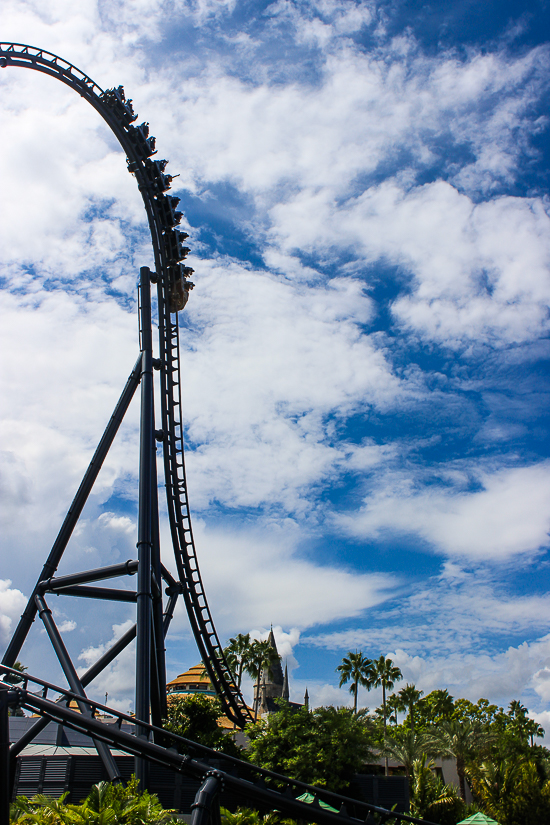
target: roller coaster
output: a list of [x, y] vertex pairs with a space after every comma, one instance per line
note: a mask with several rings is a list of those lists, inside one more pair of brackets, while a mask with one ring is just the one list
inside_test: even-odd
[[[373, 823], [392, 821], [420, 823], [419, 819], [322, 791], [298, 782], [229, 758], [230, 771], [212, 770], [207, 761], [220, 754], [168, 733], [160, 726], [166, 707], [165, 641], [179, 596], [183, 598], [198, 650], [226, 714], [239, 728], [253, 719], [228, 665], [211, 614], [200, 573], [191, 522], [184, 458], [178, 312], [184, 308], [194, 284], [188, 279], [194, 272], [185, 262], [190, 249], [184, 245], [188, 235], [177, 228], [183, 215], [177, 210], [178, 198], [168, 194], [173, 178], [166, 171], [167, 161], [155, 159], [156, 143], [147, 123], [135, 124], [137, 117], [121, 86], [103, 91], [91, 78], [57, 55], [28, 45], [2, 42], [0, 46], [0, 68], [24, 67], [49, 75], [73, 89], [100, 114], [120, 143], [143, 198], [153, 247], [155, 271], [143, 266], [140, 271], [139, 296], [140, 353], [60, 529], [0, 665], [0, 672], [8, 681], [0, 681], [0, 825], [9, 825], [8, 801], [14, 760], [50, 721], [90, 735], [111, 780], [119, 779], [118, 769], [109, 749], [114, 746], [136, 757], [137, 778], [147, 787], [148, 762], [164, 765], [203, 781], [193, 809], [193, 825], [217, 821], [215, 800], [222, 784], [231, 787], [237, 794], [300, 819], [322, 823]], [[137, 388], [141, 387], [139, 490], [137, 560], [56, 577], [56, 572], [100, 470]], [[49, 594], [136, 603], [136, 623], [79, 677], [45, 598]], [[84, 689], [136, 638], [135, 718], [89, 700]], [[66, 690], [24, 673], [20, 687], [9, 684], [9, 677], [22, 677], [13, 667], [37, 615], [42, 622], [70, 688]], [[156, 450], [157, 441], [162, 447], [168, 516], [178, 578], [174, 578], [161, 561]], [[20, 707], [40, 716], [20, 741], [9, 746], [8, 707]], [[159, 335], [159, 358], [153, 356], [151, 284], [156, 285]], [[97, 587], [97, 582], [138, 574], [136, 590]], [[159, 372], [161, 428], [155, 429], [154, 370]], [[105, 725], [94, 717], [103, 711], [116, 719], [116, 724]], [[312, 806], [295, 799], [304, 789], [314, 796]], [[134, 725], [136, 736], [121, 729], [123, 721]], [[338, 814], [321, 807], [322, 800], [337, 808]], [[76, 701], [78, 712], [68, 706]]]

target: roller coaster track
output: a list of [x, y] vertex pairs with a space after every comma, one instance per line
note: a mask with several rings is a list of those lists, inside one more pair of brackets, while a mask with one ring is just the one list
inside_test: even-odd
[[[184, 262], [189, 250], [184, 244], [187, 235], [176, 228], [183, 215], [175, 210], [179, 199], [168, 195], [172, 177], [165, 172], [167, 161], [151, 159], [156, 152], [154, 137], [150, 136], [148, 124], [133, 125], [137, 118], [121, 87], [104, 91], [89, 77], [67, 61], [45, 50], [18, 43], [0, 43], [0, 67], [22, 67], [35, 70], [57, 79], [78, 93], [99, 113], [115, 135], [126, 155], [129, 171], [135, 176], [146, 210], [154, 254], [155, 271], [150, 280], [157, 283], [160, 359], [153, 365], [160, 370], [162, 430], [156, 437], [162, 441], [168, 513], [179, 583], [172, 582], [163, 567], [162, 576], [169, 584], [170, 604], [164, 615], [164, 637], [173, 613], [178, 592], [182, 593], [192, 629], [202, 659], [227, 715], [240, 728], [252, 718], [226, 661], [208, 604], [199, 568], [192, 529], [184, 461], [178, 311], [184, 307], [193, 284], [187, 280], [193, 271]], [[45, 582], [51, 582], [75, 523], [70, 511], [71, 521], [62, 537], [63, 528], [52, 550], [29, 602], [3, 659], [3, 665], [13, 666], [37, 612]], [[120, 402], [121, 418], [140, 380], [139, 358]], [[79, 595], [85, 595], [82, 576], [78, 583]], [[111, 423], [115, 433], [118, 425], [116, 410]], [[66, 595], [77, 595], [75, 586], [71, 594], [66, 586]], [[41, 618], [47, 617], [47, 606], [42, 609]], [[159, 558], [157, 586], [161, 578]], [[165, 685], [159, 684], [156, 692], [165, 690]]]
[[[210, 816], [215, 798], [223, 787], [234, 792], [236, 796], [260, 807], [281, 812], [300, 821], [316, 822], [322, 825], [381, 825], [385, 823], [410, 823], [414, 825], [431, 825], [431, 823], [401, 812], [386, 809], [295, 780], [224, 754], [151, 725], [140, 725], [143, 734], [139, 737], [122, 729], [122, 724], [135, 726], [135, 718], [93, 701], [83, 700], [90, 710], [88, 714], [78, 713], [67, 706], [71, 700], [83, 703], [81, 697], [45, 681], [0, 665], [0, 673], [21, 679], [21, 686], [8, 688], [0, 682], [0, 702], [7, 721], [7, 706], [23, 708], [114, 747], [197, 779], [203, 783], [194, 803], [191, 825], [206, 825]], [[111, 716], [114, 722], [107, 724], [95, 718], [98, 713]], [[311, 795], [312, 803], [301, 802], [297, 797], [306, 793]], [[224, 769], [212, 768], [210, 760], [223, 761]], [[328, 804], [332, 810], [322, 806]]]

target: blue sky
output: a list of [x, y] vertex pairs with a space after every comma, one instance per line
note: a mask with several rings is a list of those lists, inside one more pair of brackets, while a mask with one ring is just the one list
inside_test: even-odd
[[[6, 2], [0, 13], [3, 40], [35, 44], [67, 58], [106, 88], [122, 84], [157, 139], [160, 156], [168, 158], [188, 226], [196, 285], [181, 323], [188, 476], [199, 556], [212, 611], [222, 639], [241, 631], [264, 635], [272, 622], [291, 671], [293, 699], [307, 687], [315, 703], [351, 701], [337, 686], [335, 667], [350, 648], [390, 656], [419, 688], [505, 703], [519, 697], [550, 731], [550, 618], [548, 532], [550, 526], [549, 345], [550, 254], [548, 117], [550, 54], [546, 3], [379, 3], [350, 0], [121, 2]], [[152, 263], [143, 208], [122, 156], [92, 109], [51, 79], [15, 68], [0, 75], [0, 107], [3, 125], [0, 326], [4, 356], [1, 372], [3, 546], [0, 597], [0, 630], [7, 640], [91, 452], [136, 356], [135, 283], [139, 266]], [[132, 410], [63, 563], [67, 571], [135, 556], [137, 410]], [[70, 649], [82, 666], [131, 620], [126, 608], [92, 609], [54, 601]], [[194, 665], [197, 656], [183, 613], [168, 640], [169, 676]], [[131, 650], [96, 687], [124, 708], [131, 700]], [[60, 678], [38, 627], [21, 656], [31, 667]], [[381, 697], [364, 693], [360, 700], [373, 708]], [[164, 552], [168, 561], [171, 546], [163, 523]]]

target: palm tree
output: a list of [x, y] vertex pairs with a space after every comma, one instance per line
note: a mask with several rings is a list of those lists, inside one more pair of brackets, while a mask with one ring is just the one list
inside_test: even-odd
[[394, 736], [388, 736], [385, 740], [383, 751], [386, 758], [386, 767], [388, 755], [405, 767], [406, 775], [410, 779], [412, 775], [413, 767], [414, 763], [419, 760], [429, 752], [429, 742], [426, 734], [417, 734], [411, 730], [403, 729], [400, 731], [396, 731]]
[[431, 699], [433, 717], [438, 720], [450, 718], [454, 708], [454, 702], [453, 698], [446, 689], [436, 689], [430, 693], [428, 698]]
[[[434, 821], [451, 821], [456, 822], [463, 806], [456, 787], [445, 784], [434, 772], [435, 764], [431, 758], [423, 754], [421, 758], [414, 761], [412, 775], [411, 800], [411, 813], [415, 816]], [[441, 820], [443, 815], [446, 820]]]
[[414, 718], [414, 706], [419, 700], [423, 694], [423, 691], [417, 690], [414, 684], [409, 685], [408, 682], [405, 687], [400, 690], [398, 694], [404, 706], [408, 707], [411, 729], [413, 732], [415, 727]]
[[[23, 676], [19, 677], [14, 674], [10, 674], [6, 673], [3, 678], [4, 682], [12, 684], [17, 684], [23, 681]], [[20, 661], [16, 661], [12, 666], [12, 670], [18, 671], [19, 673], [23, 674], [27, 671], [27, 667], [24, 666]]]
[[468, 773], [475, 795], [481, 800], [485, 811], [491, 816], [500, 818], [503, 813], [503, 804], [513, 793], [517, 792], [522, 772], [534, 772], [536, 778], [536, 767], [523, 758], [519, 759], [512, 757], [495, 761], [491, 760], [471, 767]]
[[440, 723], [435, 731], [429, 735], [428, 740], [431, 751], [445, 757], [455, 757], [461, 798], [465, 800], [465, 785], [466, 763], [474, 754], [494, 741], [495, 735], [484, 730], [480, 725], [469, 720], [448, 720]]
[[229, 639], [229, 643], [224, 650], [227, 662], [232, 672], [236, 678], [236, 686], [240, 689], [241, 685], [243, 669], [244, 671], [251, 654], [251, 645], [250, 634], [239, 634], [235, 637]]
[[366, 657], [360, 652], [356, 651], [355, 653], [349, 651], [348, 656], [343, 658], [342, 663], [335, 670], [340, 673], [339, 687], [341, 687], [351, 680], [352, 683], [348, 691], [354, 695], [354, 714], [357, 714], [358, 686], [361, 685], [370, 690], [373, 675], [372, 660]]
[[393, 722], [397, 728], [398, 722], [398, 712], [404, 710], [404, 706], [400, 698], [399, 694], [394, 693], [387, 697], [386, 703], [386, 707], [389, 713], [388, 721]]
[[[373, 660], [372, 665], [372, 676], [370, 680], [371, 687], [377, 687], [382, 686], [383, 696], [383, 700], [382, 704], [383, 710], [383, 724], [384, 740], [386, 739], [387, 727], [386, 721], [387, 717], [386, 698], [386, 690], [393, 689], [395, 682], [403, 678], [400, 669], [394, 665], [392, 660], [381, 655], [378, 659]], [[385, 776], [389, 774], [387, 756], [385, 759]]]

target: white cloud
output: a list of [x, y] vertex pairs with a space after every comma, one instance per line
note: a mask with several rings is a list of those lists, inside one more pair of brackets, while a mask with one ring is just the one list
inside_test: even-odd
[[[117, 659], [99, 674], [87, 690], [88, 695], [102, 701], [106, 691], [109, 695], [108, 704], [116, 708], [126, 709], [132, 705], [135, 681], [135, 641], [124, 649]], [[108, 642], [87, 647], [80, 652], [78, 659], [84, 662], [85, 666], [78, 671], [80, 676], [102, 655], [129, 630], [134, 620], [128, 620], [112, 626], [112, 637]]]
[[184, 345], [183, 370], [189, 438], [199, 448], [188, 453], [188, 465], [195, 506], [204, 507], [208, 497], [230, 505], [256, 506], [281, 500], [288, 511], [304, 509], [302, 492], [335, 472], [347, 453], [355, 453], [354, 462], [375, 461], [376, 448], [362, 452], [330, 446], [324, 417], [334, 412], [339, 418], [372, 405], [383, 408], [393, 404], [402, 391], [398, 380], [392, 375], [384, 356], [362, 332], [360, 324], [370, 315], [371, 304], [358, 281], [340, 278], [317, 288], [301, 288], [262, 273], [248, 272], [234, 265], [230, 271], [202, 266], [201, 294], [188, 310], [192, 328], [181, 337]]
[[58, 624], [58, 629], [61, 633], [70, 632], [76, 629], [77, 623], [73, 620], [68, 619]]
[[335, 516], [336, 522], [354, 536], [376, 536], [394, 533], [416, 534], [429, 542], [434, 551], [460, 559], [506, 561], [519, 554], [531, 554], [548, 545], [548, 532], [550, 528], [550, 466], [545, 462], [529, 466], [488, 471], [478, 471], [475, 475], [481, 488], [471, 493], [457, 485], [450, 486], [434, 485], [415, 488], [413, 480], [404, 476], [389, 477], [386, 484], [371, 494], [360, 511], [351, 515]]
[[11, 587], [12, 582], [8, 579], [0, 579], [0, 634], [4, 643], [8, 642], [15, 623], [18, 620], [27, 603], [27, 599], [21, 591]]
[[[194, 532], [196, 544], [200, 549], [200, 565], [206, 591], [213, 609], [216, 625], [221, 636], [227, 637], [246, 628], [265, 628], [265, 620], [272, 620], [274, 627], [292, 627], [289, 637], [277, 629], [284, 648], [295, 643], [296, 634], [303, 628], [361, 614], [368, 608], [384, 602], [397, 584], [392, 576], [381, 574], [361, 574], [337, 564], [321, 566], [301, 556], [296, 545], [299, 534], [293, 524], [266, 523], [261, 529], [237, 529], [206, 527], [201, 521], [195, 521]], [[177, 632], [179, 623], [175, 622], [173, 631]], [[174, 562], [165, 561], [171, 568]], [[182, 617], [184, 626], [188, 621]]]

